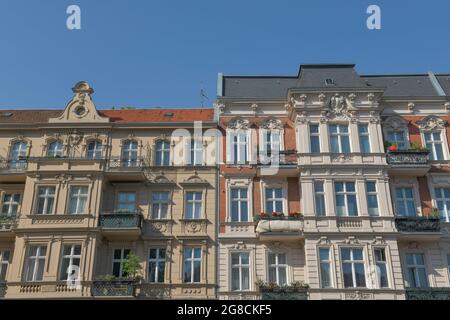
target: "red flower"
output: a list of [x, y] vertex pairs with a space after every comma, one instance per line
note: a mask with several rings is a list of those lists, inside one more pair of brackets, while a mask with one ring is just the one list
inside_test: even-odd
[[396, 145], [392, 145], [388, 147], [388, 150], [391, 151], [397, 151], [398, 149]]

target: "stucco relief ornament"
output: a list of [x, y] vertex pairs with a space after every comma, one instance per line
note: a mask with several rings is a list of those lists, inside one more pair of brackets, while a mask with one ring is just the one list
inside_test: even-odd
[[426, 117], [420, 121], [417, 122], [422, 130], [427, 130], [444, 129], [445, 127], [446, 121], [435, 116], [430, 116]]
[[413, 111], [415, 107], [415, 104], [413, 102], [409, 102], [411, 103], [408, 103], [407, 108], [408, 106], [408, 110]]
[[318, 96], [319, 101], [321, 105], [325, 105], [325, 103], [326, 95], [324, 93], [320, 93]]
[[238, 129], [245, 130], [249, 129], [250, 125], [249, 121], [244, 119], [239, 118], [232, 121], [228, 124], [228, 128], [233, 129]]
[[155, 222], [151, 224], [151, 229], [155, 232], [163, 232], [167, 231], [167, 223], [161, 222]]
[[350, 119], [352, 117], [351, 108], [352, 110], [352, 105], [349, 99], [347, 99], [342, 95], [340, 95], [337, 93], [331, 97], [328, 104], [329, 113], [330, 113], [338, 117], [342, 117], [346, 119]]
[[450, 102], [448, 102], [444, 104], [444, 107], [447, 112], [450, 112]]
[[75, 146], [79, 144], [82, 140], [83, 136], [84, 135], [77, 132], [79, 131], [75, 130], [74, 129], [73, 133], [69, 134], [69, 145], [71, 146]]
[[256, 114], [258, 108], [258, 104], [252, 104], [250, 107], [250, 108], [252, 111], [252, 112]]
[[282, 130], [283, 128], [283, 123], [278, 119], [270, 118], [272, 119], [269, 119], [262, 124], [262, 128], [264, 129], [271, 130]]

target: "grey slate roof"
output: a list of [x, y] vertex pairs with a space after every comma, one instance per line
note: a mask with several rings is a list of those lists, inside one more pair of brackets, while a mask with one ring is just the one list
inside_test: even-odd
[[[356, 72], [354, 64], [327, 64], [319, 65], [301, 65], [298, 76], [223, 76], [222, 83], [222, 97], [237, 98], [286, 99], [288, 90], [297, 88], [302, 89], [314, 88], [318, 89], [341, 88], [385, 88], [384, 96], [389, 97], [437, 97], [439, 96], [428, 75], [429, 74], [415, 75], [360, 75]], [[446, 95], [450, 97], [450, 75], [436, 75], [439, 82]], [[334, 85], [330, 86], [324, 81], [328, 78], [333, 79]]]

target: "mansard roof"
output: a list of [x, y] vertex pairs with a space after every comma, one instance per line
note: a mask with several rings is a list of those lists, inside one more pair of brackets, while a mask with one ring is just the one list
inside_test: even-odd
[[[404, 75], [360, 75], [356, 72], [354, 64], [309, 64], [305, 65], [301, 65], [297, 76], [243, 76], [225, 75], [219, 78], [219, 97], [226, 98], [253, 98], [282, 100], [287, 98], [289, 89], [314, 89], [321, 90], [349, 88], [363, 89], [379, 88], [384, 90], [384, 97], [437, 97], [442, 96], [442, 90], [446, 96], [450, 96], [450, 74], [444, 74], [436, 75], [436, 83], [433, 83], [434, 74]], [[332, 84], [327, 83], [327, 79], [331, 79]]]

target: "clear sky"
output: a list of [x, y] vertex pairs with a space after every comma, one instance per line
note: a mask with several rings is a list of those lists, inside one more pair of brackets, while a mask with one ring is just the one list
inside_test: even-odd
[[[189, 0], [0, 0], [0, 108], [63, 108], [72, 95], [71, 88], [79, 80], [88, 81], [95, 89], [94, 100], [98, 109], [124, 106], [147, 107], [200, 107], [200, 90], [202, 86], [209, 97], [205, 105], [211, 106], [216, 97], [217, 73], [242, 74], [296, 75], [300, 63], [355, 63], [359, 73], [424, 73], [431, 70], [438, 73], [450, 73], [450, 0], [409, 1], [401, 0], [304, 0]], [[372, 3], [381, 7], [382, 30], [370, 30], [366, 28], [367, 8]], [[81, 8], [81, 30], [68, 30], [66, 8], [73, 3]]]

